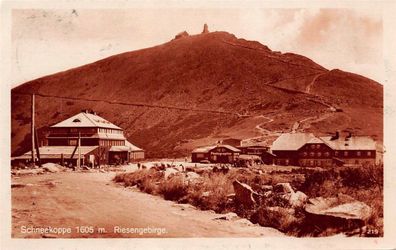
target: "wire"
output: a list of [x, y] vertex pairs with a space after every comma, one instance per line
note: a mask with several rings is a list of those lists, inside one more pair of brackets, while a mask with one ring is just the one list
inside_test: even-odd
[[21, 95], [31, 96], [33, 94], [36, 96], [39, 96], [45, 98], [54, 98], [72, 100], [84, 101], [97, 102], [104, 102], [110, 104], [122, 105], [140, 107], [156, 108], [165, 109], [173, 109], [183, 111], [204, 112], [209, 113], [207, 112], [222, 114], [235, 115], [239, 117], [244, 116], [236, 112], [205, 109], [199, 109], [180, 107], [176, 106], [158, 105], [142, 103], [132, 103], [116, 101], [112, 101], [97, 99], [92, 99], [77, 97], [72, 97], [53, 95], [39, 93], [29, 93], [19, 92], [15, 91], [17, 92], [12, 92], [12, 94]]

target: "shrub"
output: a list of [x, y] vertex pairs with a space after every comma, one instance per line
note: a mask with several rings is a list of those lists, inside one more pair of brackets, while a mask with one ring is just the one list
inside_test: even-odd
[[258, 210], [257, 217], [258, 223], [262, 226], [268, 226], [276, 228], [283, 232], [290, 232], [296, 230], [302, 222], [301, 220], [297, 219], [294, 215], [293, 209], [284, 208], [280, 207], [267, 207], [263, 206]]
[[369, 165], [367, 164], [360, 167], [348, 168], [344, 169], [340, 171], [340, 176], [342, 180], [343, 185], [351, 187], [361, 188], [376, 187], [382, 188], [383, 184], [383, 165]]
[[161, 193], [165, 199], [168, 200], [178, 201], [188, 193], [188, 185], [185, 181], [184, 177], [180, 175], [177, 175], [167, 180], [160, 184], [159, 191], [160, 195]]
[[[230, 209], [231, 204], [227, 196], [233, 192], [232, 180], [234, 180], [233, 174], [213, 174], [203, 176], [203, 180], [202, 183], [191, 186], [189, 190], [189, 194], [187, 198], [190, 203], [204, 210], [213, 210], [216, 212], [223, 212]], [[203, 195], [205, 193], [208, 195]]]

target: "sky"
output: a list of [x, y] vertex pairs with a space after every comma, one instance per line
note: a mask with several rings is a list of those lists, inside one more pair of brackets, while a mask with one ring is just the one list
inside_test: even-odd
[[157, 9], [149, 8], [132, 8], [128, 9], [13, 9], [12, 14], [12, 66], [12, 87], [33, 79], [83, 65], [120, 53], [154, 46], [170, 41], [178, 33], [185, 30], [192, 35], [202, 32], [204, 22], [208, 24], [210, 31], [226, 31], [234, 34], [239, 38], [258, 41], [275, 51], [292, 52], [306, 56], [328, 69], [336, 68], [360, 74], [382, 83], [384, 79], [383, 60], [383, 24], [381, 11], [373, 9], [300, 9], [283, 9], [235, 8], [231, 9], [199, 8], [192, 9], [180, 8]]

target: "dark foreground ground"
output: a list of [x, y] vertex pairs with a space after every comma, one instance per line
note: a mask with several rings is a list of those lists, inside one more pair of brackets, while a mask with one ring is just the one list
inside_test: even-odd
[[[12, 183], [23, 184], [12, 188], [12, 238], [87, 238], [109, 237], [120, 238], [151, 237], [249, 237], [272, 236], [284, 236], [280, 232], [272, 228], [262, 227], [249, 224], [246, 220], [242, 219], [234, 221], [218, 220], [219, 215], [212, 212], [198, 210], [188, 205], [182, 205], [131, 189], [119, 186], [111, 182], [115, 174], [110, 172], [104, 173], [64, 173], [59, 173], [16, 177], [12, 177]], [[53, 231], [32, 233], [26, 232], [34, 228], [44, 229], [48, 227], [61, 228], [67, 232], [63, 234], [58, 234]], [[130, 228], [138, 228], [125, 232], [115, 231], [115, 227], [126, 230]]]

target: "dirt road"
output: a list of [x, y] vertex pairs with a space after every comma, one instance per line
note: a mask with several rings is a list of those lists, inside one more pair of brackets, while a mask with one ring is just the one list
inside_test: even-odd
[[[30, 238], [53, 237], [59, 238], [114, 237], [199, 237], [242, 237], [283, 236], [280, 232], [274, 229], [261, 227], [242, 223], [247, 220], [228, 221], [216, 219], [221, 216], [212, 212], [198, 210], [188, 205], [182, 205], [164, 200], [160, 197], [153, 196], [114, 184], [111, 180], [115, 173], [60, 173], [43, 175], [27, 176], [11, 179], [13, 183], [23, 184], [21, 186], [12, 188], [12, 237], [21, 238]], [[54, 228], [60, 228], [68, 233], [62, 234], [54, 233]], [[50, 226], [52, 231], [31, 233], [31, 230], [47, 230]], [[147, 232], [142, 234], [143, 229]]]

